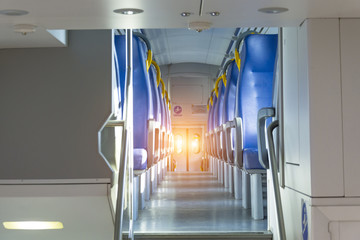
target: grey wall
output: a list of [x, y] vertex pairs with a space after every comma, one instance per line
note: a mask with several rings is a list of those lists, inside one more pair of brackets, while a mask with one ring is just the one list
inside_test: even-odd
[[97, 178], [110, 177], [110, 172], [104, 161], [98, 153], [98, 142], [97, 133], [111, 112], [111, 41], [112, 37], [110, 29], [99, 31], [69, 31], [69, 46], [65, 48], [19, 49], [0, 50], [0, 179], [48, 179], [81, 178]]

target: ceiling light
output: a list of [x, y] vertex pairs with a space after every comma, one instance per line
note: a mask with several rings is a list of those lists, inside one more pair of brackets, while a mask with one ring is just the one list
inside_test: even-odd
[[5, 229], [18, 230], [39, 230], [58, 229], [62, 229], [64, 228], [62, 223], [58, 221], [15, 221], [11, 222], [3, 222], [3, 227], [4, 225]]
[[220, 12], [216, 11], [211, 12], [207, 13], [210, 14], [212, 16], [219, 16], [220, 14]]
[[30, 12], [23, 10], [10, 9], [6, 9], [4, 10], [0, 10], [0, 14], [8, 16], [19, 16], [26, 15]]
[[188, 17], [194, 13], [188, 12], [182, 12], [180, 15], [183, 17]]
[[290, 9], [279, 7], [271, 7], [267, 8], [262, 8], [257, 10], [260, 12], [270, 14], [277, 14], [285, 12], [289, 10]]
[[143, 12], [145, 11], [141, 9], [131, 8], [124, 8], [120, 9], [116, 9], [112, 12], [125, 15], [133, 15], [138, 14]]
[[36, 25], [28, 24], [16, 24], [18, 25], [14, 25], [14, 32], [21, 33], [23, 35], [25, 35], [29, 33], [35, 32], [35, 31], [37, 27]]
[[188, 27], [190, 30], [194, 30], [198, 32], [203, 32], [201, 31], [206, 30], [210, 28], [212, 24], [209, 22], [190, 22]]

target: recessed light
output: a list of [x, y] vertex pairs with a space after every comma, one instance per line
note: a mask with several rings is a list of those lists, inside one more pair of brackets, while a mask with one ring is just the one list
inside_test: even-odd
[[183, 17], [188, 17], [194, 13], [188, 12], [182, 12], [180, 15]]
[[193, 30], [195, 30], [197, 32], [202, 32], [203, 30], [207, 30], [211, 27], [212, 23], [210, 22], [206, 22], [199, 21], [195, 22], [190, 22], [188, 26], [188, 29]]
[[3, 222], [3, 225], [5, 229], [16, 230], [39, 230], [58, 229], [63, 229], [64, 227], [62, 223], [58, 221], [14, 221], [12, 222]]
[[35, 31], [37, 27], [36, 25], [28, 24], [17, 24], [13, 26], [14, 28], [14, 32], [21, 33], [23, 35], [27, 35], [29, 33], [35, 32]]
[[112, 12], [125, 15], [132, 15], [139, 14], [144, 12], [144, 10], [135, 8], [124, 8], [120, 9], [116, 9]]
[[21, 16], [26, 15], [30, 12], [24, 10], [10, 9], [6, 9], [4, 10], [0, 10], [0, 14], [8, 16]]
[[260, 12], [270, 14], [277, 14], [285, 12], [289, 10], [290, 9], [279, 7], [271, 7], [267, 8], [262, 8], [257, 10]]
[[210, 14], [212, 16], [219, 16], [220, 14], [220, 12], [216, 11], [211, 12], [207, 13]]

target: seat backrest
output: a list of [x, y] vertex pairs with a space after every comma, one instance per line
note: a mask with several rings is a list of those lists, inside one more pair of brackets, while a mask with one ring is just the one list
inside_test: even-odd
[[[134, 148], [138, 148], [147, 149], [148, 134], [148, 120], [154, 118], [152, 94], [151, 93], [151, 88], [149, 75], [146, 66], [146, 61], [147, 57], [146, 52], [146, 45], [137, 37], [133, 35], [133, 104], [134, 108], [133, 115], [133, 125], [137, 127], [133, 127], [134, 135]], [[115, 36], [115, 41], [119, 67], [120, 79], [121, 95], [122, 103], [124, 102], [125, 90], [125, 74], [126, 70], [125, 53], [125, 35]]]
[[160, 122], [161, 122], [161, 110], [159, 93], [157, 86], [157, 71], [156, 69], [152, 64], [149, 70], [150, 80], [151, 92], [153, 97], [152, 97], [154, 116], [155, 121]]
[[165, 105], [165, 95], [164, 97], [165, 90], [163, 90], [164, 86], [164, 85], [161, 79], [161, 83], [158, 86], [159, 99], [160, 103], [161, 113], [161, 126], [164, 126], [166, 129], [167, 123], [167, 119]]
[[214, 131], [215, 127], [215, 108], [217, 101], [217, 97], [214, 91], [213, 96], [213, 102], [211, 114], [210, 119], [210, 131]]
[[218, 94], [216, 103], [214, 109], [214, 126], [215, 128], [219, 126], [223, 123], [223, 108], [224, 98], [225, 88], [223, 80], [221, 78], [217, 86], [215, 86], [215, 88], [218, 87]]
[[114, 38], [114, 43], [115, 51], [114, 56], [116, 76], [116, 83], [118, 91], [119, 106], [117, 107], [122, 110], [121, 111], [120, 113], [121, 115], [120, 119], [122, 119], [123, 112], [122, 112], [124, 108], [125, 86], [125, 64], [126, 62], [124, 50], [125, 50], [125, 38], [121, 36], [117, 35]]
[[257, 149], [257, 114], [259, 109], [272, 106], [273, 76], [278, 40], [277, 35], [250, 35], [245, 38], [243, 48], [241, 55], [242, 62], [241, 63], [240, 74], [238, 78], [236, 98], [236, 116], [242, 118], [243, 149]]
[[223, 118], [223, 123], [234, 120], [235, 112], [236, 89], [239, 72], [239, 70], [234, 60], [229, 66], [226, 75], [226, 86], [224, 96]]

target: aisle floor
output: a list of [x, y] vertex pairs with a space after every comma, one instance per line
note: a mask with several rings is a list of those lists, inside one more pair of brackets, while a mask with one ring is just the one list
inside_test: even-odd
[[241, 200], [235, 200], [231, 194], [219, 183], [215, 177], [208, 173], [199, 173], [169, 173], [158, 187], [157, 191], [152, 194], [150, 201], [146, 202], [146, 208], [140, 211], [138, 220], [134, 224], [134, 228], [135, 232], [232, 232], [261, 232], [267, 230], [267, 220], [255, 220], [251, 219], [251, 210], [241, 208]]

